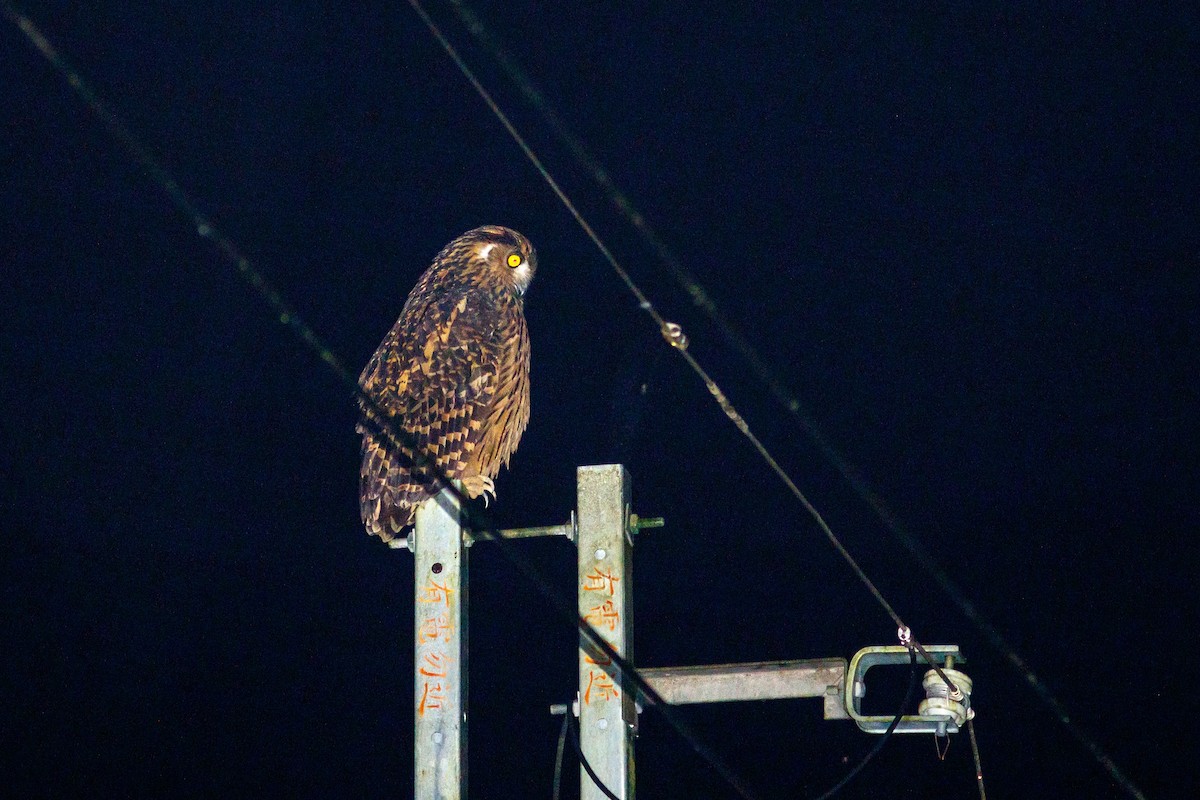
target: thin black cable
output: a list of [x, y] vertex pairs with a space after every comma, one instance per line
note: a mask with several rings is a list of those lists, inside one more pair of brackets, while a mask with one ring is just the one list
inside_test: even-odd
[[[343, 381], [350, 384], [364, 408], [365, 421], [403, 457], [403, 445], [411, 445], [406, 433], [363, 391], [351, 373], [236, 246], [234, 242], [215, 228], [151, 153], [61, 57], [31, 21], [18, 12], [8, 0], [2, 2], [4, 13], [64, 77], [101, 121], [193, 223], [200, 238], [210, 239], [278, 315], [279, 321], [293, 330]], [[670, 719], [657, 694], [587, 623], [570, 612], [540, 575], [502, 550], [564, 612], [573, 617], [584, 636], [611, 657], [615, 666], [641, 688], [644, 695]], [[661, 318], [585, 222], [497, 108], [492, 105], [510, 131], [612, 265], [651, 316], [667, 331], [670, 325]], [[501, 539], [484, 514], [466, 504], [462, 492], [447, 480], [420, 451], [410, 448], [415, 452], [414, 466], [427, 470], [464, 508], [474, 530], [489, 539]], [[793, 489], [864, 582], [903, 629], [901, 621], [806, 500], [792, 484]], [[687, 736], [677, 719], [672, 724], [711, 765], [730, 778], [702, 745]], [[683, 355], [704, 379], [720, 402], [724, 396], [688, 353]], [[490, 99], [449, 47], [448, 43], [432, 28], [489, 103]], [[769, 456], [741, 421], [740, 427], [771, 462]], [[736, 423], [741, 419], [725, 400], [721, 405]], [[917, 641], [912, 644], [941, 672]], [[414, 4], [429, 26], [434, 27], [421, 8]], [[735, 780], [730, 782], [745, 795]]]
[[947, 684], [953, 696], [959, 691], [917, 639], [911, 636], [911, 631], [839, 540], [820, 514], [774, 457], [752, 431], [725, 394], [687, 349], [687, 340], [678, 326], [663, 317], [595, 232], [510, 120], [425, 10], [418, 0], [408, 0], [409, 4], [463, 75], [479, 95], [566, 209], [581, 227], [637, 301], [639, 307], [655, 322], [666, 341], [674, 347], [703, 382], [723, 411], [808, 512], [828, 539], [903, 634]]
[[[0, 0], [4, 15], [18, 27], [83, 100], [114, 137], [159, 186], [194, 227], [199, 237], [209, 240], [266, 302], [277, 318], [323, 361], [363, 405], [364, 421], [403, 457], [412, 440], [359, 384], [351, 372], [236, 245], [207, 218], [156, 157], [144, 145], [57, 51], [31, 20], [16, 10], [9, 0]], [[569, 605], [547, 579], [509, 546], [484, 512], [468, 503], [468, 499], [419, 449], [412, 447], [414, 465], [438, 479], [445, 492], [457, 499], [473, 532], [501, 544], [498, 551], [540, 591], [557, 613], [574, 624], [585, 639], [610, 660], [603, 668], [613, 677], [633, 685], [681, 737], [742, 797], [752, 800], [758, 796], [675, 714], [642, 675], [578, 614], [574, 604]]]
[[552, 800], [559, 800], [560, 796], [560, 791], [565, 743], [568, 733], [569, 718], [572, 712], [569, 704], [564, 714], [564, 719], [558, 736], [553, 780], [552, 795]]
[[910, 660], [910, 677], [907, 690], [899, 710], [884, 733], [871, 749], [866, 754], [863, 759], [830, 789], [814, 800], [827, 800], [846, 786], [881, 750], [900, 722], [906, 710], [911, 705], [917, 682], [916, 652], [913, 648], [909, 648]]
[[986, 800], [986, 793], [984, 785], [982, 769], [978, 744], [973, 723], [973, 718], [968, 718], [966, 723], [974, 762], [976, 781], [980, 798], [980, 800]]
[[645, 240], [692, 302], [708, 316], [728, 343], [744, 358], [751, 371], [790, 415], [856, 493], [874, 512], [887, 531], [893, 535], [984, 637], [986, 642], [1014, 668], [1058, 721], [1131, 797], [1145, 797], [1093, 738], [1078, 727], [1067, 710], [997, 628], [981, 616], [961, 588], [949, 577], [919, 539], [904, 525], [862, 473], [828, 438], [818, 422], [789, 387], [781, 374], [764, 360], [746, 337], [725, 316], [705, 288], [669, 247], [664, 239], [609, 176], [608, 172], [549, 104], [544, 95], [471, 9], [459, 0], [447, 0], [469, 33], [490, 52], [523, 96], [540, 112], [549, 128], [606, 195], [615, 208]]
[[594, 771], [583, 752], [579, 740], [577, 726], [577, 721], [568, 706], [564, 722], [569, 731], [571, 741], [585, 771], [602, 793], [612, 800], [622, 800], [609, 789]]

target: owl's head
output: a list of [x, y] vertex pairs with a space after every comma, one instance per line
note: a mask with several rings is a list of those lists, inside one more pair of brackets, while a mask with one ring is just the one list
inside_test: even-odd
[[482, 226], [464, 234], [457, 240], [469, 248], [472, 260], [482, 263], [492, 275], [519, 297], [523, 296], [533, 278], [537, 263], [536, 251], [523, 235], [511, 229], [500, 226]]

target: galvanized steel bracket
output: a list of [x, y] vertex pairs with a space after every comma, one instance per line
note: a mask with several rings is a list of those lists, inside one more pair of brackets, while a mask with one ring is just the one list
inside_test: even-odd
[[[847, 710], [860, 729], [867, 733], [883, 734], [895, 718], [891, 715], [867, 715], [862, 713], [862, 699], [866, 693], [865, 674], [873, 667], [884, 665], [908, 665], [910, 660], [908, 648], [899, 645], [867, 647], [860, 650], [853, 656], [846, 674], [845, 697]], [[923, 715], [903, 715], [894, 733], [928, 733], [941, 734], [958, 732], [958, 727], [952, 721], [948, 724], [945, 716]], [[942, 662], [948, 657], [958, 664], [964, 660], [957, 645], [924, 645], [925, 651]]]

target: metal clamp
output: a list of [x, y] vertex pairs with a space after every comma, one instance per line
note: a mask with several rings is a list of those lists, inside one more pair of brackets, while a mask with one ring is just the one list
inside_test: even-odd
[[[925, 649], [930, 655], [948, 663], [943, 669], [965, 696], [960, 703], [949, 698], [946, 683], [932, 669], [927, 673], [923, 682], [928, 698], [920, 704], [917, 715], [903, 715], [894, 733], [933, 733], [940, 736], [958, 732], [960, 726], [975, 714], [969, 708], [972, 683], [964, 673], [950, 668], [950, 664], [964, 660], [957, 645], [924, 645]], [[849, 715], [863, 732], [883, 734], [895, 717], [889, 715], [867, 715], [862, 713], [862, 698], [866, 695], [865, 673], [873, 667], [883, 665], [908, 665], [910, 652], [903, 646], [878, 646], [865, 648], [857, 652], [851, 660], [846, 675], [845, 701]]]

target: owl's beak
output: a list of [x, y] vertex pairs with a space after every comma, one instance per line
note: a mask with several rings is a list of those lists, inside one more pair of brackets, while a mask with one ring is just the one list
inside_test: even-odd
[[534, 272], [534, 268], [530, 262], [526, 262], [512, 271], [511, 273], [514, 291], [518, 296], [524, 296], [533, 278]]

